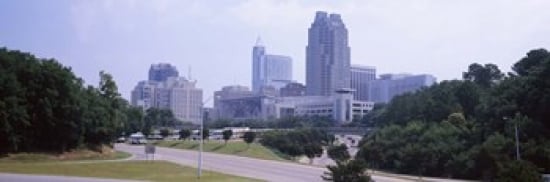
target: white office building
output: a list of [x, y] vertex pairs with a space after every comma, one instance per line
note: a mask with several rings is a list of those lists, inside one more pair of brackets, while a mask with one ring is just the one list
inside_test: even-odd
[[[156, 108], [169, 109], [171, 110], [175, 118], [181, 121], [190, 122], [197, 124], [202, 120], [202, 89], [196, 88], [196, 81], [187, 80], [185, 77], [170, 76], [166, 77], [166, 75], [177, 74], [175, 67], [165, 66], [170, 71], [165, 74], [162, 69], [155, 69], [158, 68], [165, 68], [158, 65], [152, 65], [149, 78], [154, 78], [161, 81], [150, 80], [146, 81], [140, 81], [131, 93], [131, 105], [141, 107], [144, 111], [152, 107]], [[168, 64], [160, 64], [164, 66]]]
[[367, 66], [356, 65], [352, 65], [350, 69], [351, 77], [351, 88], [355, 90], [355, 92], [353, 92], [354, 98], [354, 100], [367, 101], [368, 101], [369, 88], [368, 87], [369, 82], [376, 79], [376, 71], [375, 67]]
[[400, 74], [385, 74], [380, 76], [380, 79], [374, 80], [369, 82], [368, 86], [369, 90], [369, 101], [372, 101], [376, 103], [385, 103], [390, 102], [393, 97], [409, 92], [412, 92], [420, 89], [424, 87], [428, 87], [436, 83], [436, 79], [434, 76], [425, 74], [420, 75]]

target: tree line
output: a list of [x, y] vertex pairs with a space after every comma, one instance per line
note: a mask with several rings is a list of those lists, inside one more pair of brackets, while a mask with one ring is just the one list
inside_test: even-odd
[[122, 129], [127, 118], [125, 113], [129, 103], [120, 97], [115, 83], [111, 75], [103, 71], [99, 73], [100, 83], [95, 87], [85, 85], [82, 79], [78, 78], [69, 68], [62, 65], [53, 59], [44, 59], [38, 58], [28, 53], [0, 48], [0, 153], [45, 151], [60, 152], [83, 146], [93, 147], [104, 144], [109, 144], [112, 140]]
[[311, 160], [316, 157], [320, 157], [323, 152], [323, 146], [327, 146], [332, 144], [335, 139], [333, 135], [330, 135], [323, 131], [315, 129], [302, 128], [288, 131], [279, 130], [271, 131], [266, 132], [261, 135], [260, 143], [265, 146], [269, 147], [278, 151], [284, 154], [293, 158], [304, 155], [308, 157]]
[[[540, 181], [540, 173], [550, 173], [550, 133], [550, 71], [550, 53], [543, 49], [528, 51], [526, 56], [514, 64], [510, 73], [502, 73], [495, 64], [471, 64], [461, 80], [444, 81], [419, 91], [398, 96], [386, 105], [377, 105], [374, 110], [361, 120], [353, 124], [372, 126], [376, 128], [373, 132], [364, 137], [360, 144], [361, 148], [357, 156], [369, 162], [370, 167], [385, 170], [409, 174], [484, 180], [491, 181]], [[516, 160], [515, 128], [518, 129], [520, 160]]]

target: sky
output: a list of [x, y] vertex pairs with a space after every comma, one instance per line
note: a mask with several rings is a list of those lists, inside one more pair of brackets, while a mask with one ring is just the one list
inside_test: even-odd
[[111, 0], [1, 0], [0, 5], [0, 46], [32, 53], [42, 58], [54, 58], [70, 68], [88, 84], [97, 85], [99, 81], [99, 73], [102, 69], [113, 75], [123, 97], [129, 99], [131, 91], [138, 81], [147, 79], [148, 70], [151, 64], [163, 62], [175, 65], [182, 76], [197, 80], [197, 86], [203, 89], [205, 100], [222, 87], [235, 84], [251, 86], [251, 59], [252, 47], [259, 35], [269, 54], [279, 54], [293, 57], [293, 79], [303, 83], [305, 79], [305, 49], [307, 42], [307, 31], [313, 20], [316, 10], [340, 14], [348, 30], [352, 64], [377, 67], [377, 74], [390, 73], [431, 74], [441, 80], [459, 79], [470, 63], [495, 63], [504, 71], [510, 71], [510, 67], [532, 49], [550, 48], [550, 0], [468, 0], [452, 1], [430, 0], [304, 0], [300, 1], [282, 0]]

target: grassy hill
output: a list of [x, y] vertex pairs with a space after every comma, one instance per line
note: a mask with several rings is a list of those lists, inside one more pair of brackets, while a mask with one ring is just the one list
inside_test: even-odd
[[[281, 161], [286, 160], [275, 152], [257, 143], [252, 143], [248, 146], [245, 142], [241, 141], [229, 141], [226, 145], [223, 141], [219, 141], [205, 141], [203, 148], [204, 151], [217, 153], [234, 155], [247, 157], [270, 160], [279, 160]], [[198, 150], [199, 146], [199, 142], [186, 140], [187, 141], [159, 141], [155, 143], [157, 146], [173, 148], [191, 150]]]

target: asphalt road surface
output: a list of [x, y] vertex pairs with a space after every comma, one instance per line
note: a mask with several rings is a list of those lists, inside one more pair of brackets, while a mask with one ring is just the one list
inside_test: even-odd
[[[326, 168], [305, 165], [288, 162], [284, 162], [265, 160], [250, 158], [203, 152], [203, 169], [241, 176], [271, 181], [298, 182], [307, 182], [322, 181], [321, 175], [326, 171]], [[156, 147], [155, 159], [173, 162], [181, 165], [197, 167], [198, 151], [193, 151]], [[134, 154], [136, 160], [145, 159], [144, 146], [140, 146], [123, 144], [116, 144], [115, 149]], [[372, 176], [378, 182], [398, 182], [409, 181], [404, 179], [381, 176]]]

